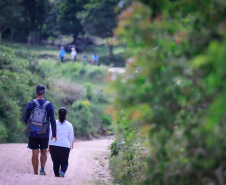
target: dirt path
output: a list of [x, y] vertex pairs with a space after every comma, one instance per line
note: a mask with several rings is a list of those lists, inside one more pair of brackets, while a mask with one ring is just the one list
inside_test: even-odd
[[108, 147], [112, 141], [108, 139], [103, 139], [99, 140], [87, 141], [75, 142], [73, 151], [71, 150], [69, 161], [69, 166], [66, 175], [66, 179], [59, 178], [55, 178], [53, 173], [52, 166], [52, 161], [49, 153], [46, 166], [46, 172], [47, 176], [33, 175], [33, 171], [31, 163], [31, 151], [26, 148], [28, 144], [0, 144], [0, 184], [3, 185], [58, 185], [62, 184], [67, 185], [78, 185], [101, 184], [111, 184], [111, 178], [109, 174], [108, 167], [108, 161], [107, 157], [109, 153]]

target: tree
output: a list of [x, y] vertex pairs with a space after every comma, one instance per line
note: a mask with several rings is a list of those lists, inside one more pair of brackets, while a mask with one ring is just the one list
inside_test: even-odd
[[43, 28], [41, 31], [41, 37], [44, 39], [48, 39], [52, 41], [52, 44], [54, 44], [54, 39], [58, 37], [60, 33], [59, 31], [58, 20], [59, 12], [61, 1], [59, 0], [53, 0], [55, 1], [50, 1], [50, 8], [48, 14], [48, 15], [45, 20]]
[[29, 21], [30, 30], [28, 38], [28, 43], [29, 45], [31, 40], [35, 45], [36, 43], [41, 41], [41, 31], [43, 28], [44, 23], [46, 19], [50, 8], [49, 5], [49, 0], [22, 0], [22, 4], [24, 8], [24, 14], [28, 17]]
[[[115, 9], [119, 1], [117, 0], [90, 0], [90, 2], [85, 5], [84, 10], [79, 16], [83, 25], [85, 32], [91, 35], [97, 36], [104, 39], [113, 37], [113, 30], [116, 26], [116, 18], [117, 12], [116, 14]], [[109, 49], [109, 54], [112, 55], [113, 53], [113, 45], [109, 42], [107, 42]]]
[[83, 27], [80, 21], [77, 17], [78, 12], [82, 11], [85, 4], [86, 4], [87, 0], [64, 0], [60, 5], [58, 21], [59, 29], [62, 34], [72, 34], [73, 36], [73, 43], [75, 43], [78, 36], [80, 34], [84, 33], [83, 28]]
[[12, 1], [8, 0], [4, 0], [6, 1], [0, 1], [0, 36], [4, 31], [9, 30], [11, 31], [11, 38], [13, 34], [13, 31], [9, 29], [13, 29], [20, 21], [21, 20], [17, 17], [20, 17], [22, 13], [21, 14], [21, 9], [19, 0]]

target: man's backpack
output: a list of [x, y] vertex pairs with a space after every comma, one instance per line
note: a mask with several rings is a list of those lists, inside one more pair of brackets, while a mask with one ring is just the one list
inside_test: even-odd
[[47, 113], [46, 108], [50, 103], [51, 102], [47, 101], [41, 106], [36, 98], [32, 101], [34, 102], [36, 107], [32, 111], [28, 121], [28, 128], [30, 132], [34, 132], [34, 134], [45, 134], [47, 130], [48, 125], [47, 122]]

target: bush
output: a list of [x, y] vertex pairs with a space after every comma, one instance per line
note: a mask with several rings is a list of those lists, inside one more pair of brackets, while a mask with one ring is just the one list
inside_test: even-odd
[[86, 93], [86, 97], [89, 101], [92, 100], [92, 99], [94, 95], [93, 91], [93, 87], [91, 83], [86, 83], [85, 85]]
[[35, 86], [39, 83], [45, 84], [44, 78], [41, 77], [45, 75], [40, 68], [32, 55], [26, 52], [22, 51], [15, 51], [10, 49], [6, 47], [0, 46], [0, 72], [1, 76], [0, 85], [0, 97], [1, 95], [0, 104], [0, 134], [1, 132], [0, 142], [24, 142], [26, 137], [25, 136], [25, 131], [26, 127], [23, 121], [23, 117], [25, 112], [26, 104], [33, 98]]
[[101, 64], [117, 67], [124, 67], [125, 65], [125, 61], [122, 55], [121, 54], [119, 55], [114, 55], [108, 56], [110, 55], [105, 56], [101, 56], [99, 60], [100, 61], [100, 65]]
[[110, 116], [106, 115], [103, 115], [102, 117], [102, 121], [103, 125], [110, 126], [112, 121]]
[[[225, 26], [226, 7], [223, 1], [214, 0], [206, 1], [191, 1], [183, 0], [174, 2], [168, 1], [144, 1], [147, 5], [136, 2], [119, 16], [119, 25], [115, 32], [119, 39], [128, 44], [127, 53], [129, 57], [126, 73], [113, 82], [115, 101], [111, 111], [114, 118], [114, 131], [117, 143], [125, 142], [117, 156], [112, 158], [112, 172], [118, 184], [141, 184], [139, 173], [147, 174], [146, 179], [143, 183], [148, 184], [160, 185], [167, 184], [172, 185], [176, 184], [185, 185], [216, 184], [225, 184], [225, 154], [226, 142], [225, 133], [226, 129], [225, 125], [226, 83], [225, 53], [226, 43], [226, 33]], [[149, 157], [142, 158], [140, 147], [145, 147]], [[146, 159], [148, 166], [139, 168]], [[144, 140], [150, 141], [148, 147]]]
[[90, 107], [91, 105], [89, 101], [78, 101], [74, 103], [73, 104], [71, 107], [74, 112], [73, 117], [74, 117], [73, 124], [77, 125], [78, 128], [75, 128], [75, 130], [79, 130], [80, 133], [76, 133], [78, 134], [80, 138], [85, 138], [89, 137], [89, 136], [92, 132], [92, 120], [91, 122], [92, 113], [90, 111]]

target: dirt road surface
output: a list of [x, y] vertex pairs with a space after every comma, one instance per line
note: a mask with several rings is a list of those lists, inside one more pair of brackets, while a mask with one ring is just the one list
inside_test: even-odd
[[109, 174], [108, 165], [108, 160], [109, 152], [108, 147], [112, 141], [111, 139], [105, 138], [104, 139], [88, 141], [79, 141], [74, 144], [74, 149], [71, 150], [69, 160], [69, 165], [68, 169], [66, 173], [66, 178], [55, 178], [52, 168], [52, 161], [49, 153], [48, 156], [47, 163], [45, 169], [47, 176], [33, 175], [33, 169], [31, 163], [31, 150], [27, 148], [27, 144], [0, 144], [0, 185], [66, 185], [80, 185], [111, 184], [111, 178]]

